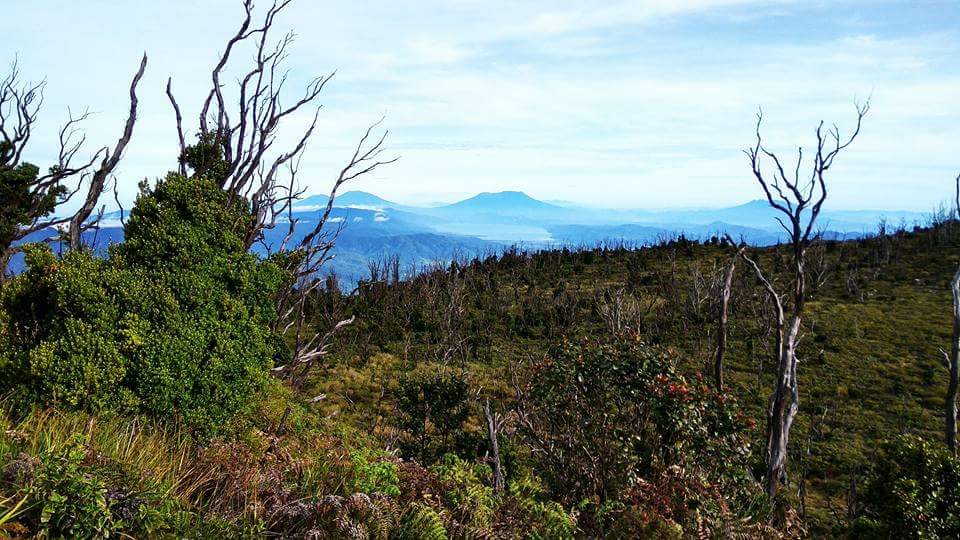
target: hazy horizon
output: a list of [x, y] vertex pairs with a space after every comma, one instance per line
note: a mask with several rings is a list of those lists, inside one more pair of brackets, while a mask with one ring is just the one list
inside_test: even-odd
[[[741, 150], [754, 142], [755, 112], [763, 107], [765, 140], [789, 162], [800, 145], [810, 148], [819, 119], [848, 131], [855, 120], [854, 100], [873, 99], [862, 134], [831, 169], [828, 208], [929, 211], [952, 195], [952, 180], [960, 168], [954, 146], [960, 138], [960, 111], [954, 99], [960, 92], [960, 3], [940, 1], [757, 2], [746, 0], [686, 0], [678, 2], [531, 2], [510, 6], [472, 0], [428, 1], [405, 5], [387, 2], [293, 3], [277, 21], [277, 35], [290, 28], [298, 32], [288, 60], [293, 94], [312, 76], [338, 72], [321, 96], [320, 124], [302, 163], [300, 175], [310, 193], [324, 194], [366, 126], [385, 115], [389, 150], [401, 160], [344, 189], [367, 191], [404, 204], [450, 202], [481, 192], [520, 190], [537, 199], [567, 201], [599, 208], [690, 208], [735, 206], [762, 197]], [[48, 167], [68, 105], [76, 113], [88, 107], [96, 113], [86, 124], [89, 149], [114, 143], [125, 115], [128, 83], [144, 50], [151, 58], [140, 88], [140, 119], [119, 170], [120, 196], [128, 207], [140, 178], [155, 179], [174, 167], [177, 145], [172, 112], [163, 91], [168, 75], [182, 106], [187, 134], [194, 131], [199, 103], [209, 83], [209, 71], [243, 13], [236, 1], [128, 4], [43, 0], [6, 6], [7, 19], [25, 22], [8, 28], [2, 59], [18, 57], [24, 79], [47, 79], [46, 100], [27, 159]], [[245, 48], [236, 56], [241, 63], [251, 54]]]
[[[722, 209], [747, 205], [753, 203], [767, 204], [761, 193], [753, 197], [727, 204], [717, 204], [662, 206], [618, 206], [614, 203], [607, 205], [600, 203], [583, 203], [576, 201], [541, 198], [521, 190], [506, 189], [499, 191], [483, 191], [446, 199], [422, 199], [415, 196], [406, 198], [402, 196], [397, 198], [382, 196], [375, 191], [363, 189], [346, 189], [337, 194], [338, 198], [351, 193], [362, 193], [372, 195], [383, 199], [389, 202], [405, 206], [428, 208], [453, 204], [473, 198], [480, 195], [494, 195], [513, 192], [520, 193], [538, 201], [558, 206], [581, 207], [598, 210], [647, 210], [654, 211]], [[948, 193], [927, 209], [853, 207], [842, 207], [835, 204], [828, 208], [837, 211], [909, 212], [922, 214], [935, 212], [940, 210], [940, 205], [949, 203]], [[303, 195], [304, 199], [310, 197], [320, 197], [325, 198], [329, 197], [329, 192], [308, 192]]]

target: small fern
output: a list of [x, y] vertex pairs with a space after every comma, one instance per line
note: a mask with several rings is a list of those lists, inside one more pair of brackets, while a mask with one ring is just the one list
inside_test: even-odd
[[396, 500], [382, 494], [376, 494], [371, 497], [372, 505], [370, 514], [367, 518], [367, 532], [371, 540], [389, 540], [391, 532], [396, 529], [400, 522], [400, 507]]
[[438, 513], [428, 506], [417, 503], [413, 503], [407, 508], [402, 517], [398, 530], [391, 536], [391, 540], [448, 540], [447, 532]]
[[525, 537], [532, 540], [563, 539], [572, 539], [576, 530], [576, 521], [559, 503], [552, 501], [542, 501], [544, 490], [538, 479], [528, 473], [509, 483], [509, 492], [519, 508], [527, 515], [530, 522], [530, 528], [527, 532]]

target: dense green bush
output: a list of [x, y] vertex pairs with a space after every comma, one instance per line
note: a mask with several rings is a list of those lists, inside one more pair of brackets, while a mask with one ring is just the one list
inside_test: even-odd
[[941, 443], [927, 441], [914, 437], [903, 437], [884, 445], [882, 458], [877, 462], [870, 482], [863, 496], [864, 511], [862, 516], [855, 521], [852, 528], [853, 536], [861, 538], [960, 538], [960, 459], [953, 457]]
[[349, 489], [354, 492], [369, 494], [378, 493], [396, 497], [400, 494], [397, 467], [395, 463], [383, 459], [383, 455], [377, 456], [376, 453], [364, 448], [351, 451], [350, 455], [351, 471]]
[[98, 258], [85, 251], [71, 251], [59, 260], [46, 246], [36, 245], [26, 248], [28, 270], [9, 282], [0, 293], [0, 372], [5, 387], [25, 389], [34, 400], [96, 410], [140, 411], [160, 416], [175, 415], [183, 423], [210, 435], [225, 426], [262, 386], [270, 363], [282, 352], [282, 343], [269, 328], [275, 314], [273, 298], [286, 276], [277, 265], [248, 253], [242, 241], [252, 219], [243, 200], [230, 201], [214, 180], [170, 175], [151, 189], [143, 188], [125, 229], [126, 242], [112, 247], [108, 258]]
[[736, 498], [740, 487], [755, 488], [746, 477], [747, 445], [744, 438], [747, 422], [727, 396], [713, 392], [700, 381], [689, 381], [678, 373], [676, 355], [633, 341], [619, 340], [609, 343], [565, 343], [540, 362], [534, 363], [524, 403], [522, 434], [533, 449], [538, 468], [558, 500], [580, 505], [585, 512], [612, 521], [632, 506], [668, 521], [685, 522], [696, 510], [721, 511], [715, 502], [722, 488], [728, 501]]
[[400, 414], [399, 425], [405, 435], [401, 442], [401, 449], [406, 456], [418, 458], [422, 463], [429, 463], [449, 452], [466, 453], [472, 441], [462, 428], [469, 416], [467, 384], [462, 377], [452, 374], [437, 373], [428, 375], [414, 375], [401, 378], [395, 396]]
[[[52, 212], [60, 198], [66, 193], [66, 186], [57, 186], [45, 193], [38, 194], [31, 189], [39, 174], [39, 167], [29, 163], [22, 163], [14, 167], [7, 166], [0, 160], [0, 231], [0, 254], [13, 242], [22, 226], [29, 225], [34, 218], [47, 216]], [[0, 141], [0, 158], [5, 156], [5, 145], [10, 146], [6, 141]], [[6, 260], [0, 270], [6, 272]]]
[[494, 496], [494, 491], [487, 481], [492, 474], [488, 465], [464, 461], [451, 453], [443, 457], [442, 461], [431, 468], [431, 472], [437, 475], [443, 486], [442, 500], [446, 507], [455, 509], [454, 520], [466, 530], [483, 531], [489, 529], [494, 521], [497, 501]]

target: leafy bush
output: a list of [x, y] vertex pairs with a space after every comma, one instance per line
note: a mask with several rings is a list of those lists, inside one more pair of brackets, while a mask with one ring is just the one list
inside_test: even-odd
[[[0, 201], [4, 201], [0, 208], [0, 254], [17, 238], [21, 227], [30, 224], [35, 217], [44, 217], [52, 213], [57, 203], [67, 190], [65, 186], [59, 185], [42, 194], [38, 194], [32, 188], [39, 174], [39, 168], [33, 164], [22, 163], [14, 167], [0, 164]], [[8, 141], [0, 141], [0, 156], [4, 156], [9, 146]], [[3, 260], [0, 270], [5, 273], [7, 261]]]
[[383, 459], [371, 459], [371, 451], [355, 450], [349, 453], [352, 467], [351, 484], [353, 491], [366, 494], [381, 493], [392, 496], [399, 496], [397, 466], [393, 463]]
[[106, 488], [100, 480], [86, 472], [83, 467], [85, 453], [82, 438], [77, 437], [62, 447], [42, 452], [36, 462], [26, 463], [18, 469], [7, 472], [13, 479], [25, 486], [29, 510], [23, 518], [39, 536], [83, 538], [109, 538], [119, 525], [111, 513], [106, 495]]
[[[533, 365], [525, 401], [523, 433], [554, 496], [571, 504], [584, 502], [587, 512], [600, 516], [609, 502], [640, 506], [671, 520], [683, 521], [688, 510], [697, 508], [703, 501], [720, 498], [719, 489], [722, 485], [728, 501], [736, 497], [740, 487], [752, 487], [745, 478], [748, 449], [743, 436], [747, 423], [727, 396], [715, 393], [700, 382], [689, 382], [677, 372], [675, 355], [638, 342], [618, 340], [611, 343], [562, 344], [545, 359]], [[668, 484], [657, 488], [668, 478]]]
[[509, 483], [510, 502], [517, 506], [523, 522], [529, 531], [529, 537], [533, 539], [562, 539], [573, 538], [576, 531], [576, 522], [573, 516], [565, 511], [559, 503], [549, 500], [540, 480], [528, 472]]
[[407, 508], [401, 519], [399, 528], [393, 537], [397, 540], [444, 540], [448, 539], [447, 532], [439, 515], [431, 507], [418, 503], [414, 503]]
[[401, 445], [401, 449], [406, 456], [416, 457], [426, 464], [449, 452], [457, 450], [465, 438], [462, 428], [470, 413], [467, 403], [467, 384], [463, 378], [452, 374], [437, 373], [430, 375], [417, 375], [405, 377], [400, 380], [396, 394], [397, 405], [401, 415], [399, 426], [407, 434]]
[[251, 218], [243, 201], [230, 201], [214, 180], [169, 175], [152, 190], [143, 189], [127, 223], [125, 244], [113, 246], [107, 259], [98, 258], [85, 251], [71, 251], [58, 260], [46, 245], [33, 245], [26, 249], [28, 270], [0, 290], [0, 325], [0, 372], [6, 388], [23, 388], [35, 400], [93, 410], [141, 411], [158, 416], [174, 415], [185, 424], [208, 436], [223, 428], [264, 384], [267, 368], [284, 347], [269, 327], [275, 315], [273, 297], [286, 276], [277, 265], [246, 252], [242, 237]]
[[935, 443], [912, 437], [903, 437], [884, 445], [882, 458], [878, 461], [863, 497], [864, 508], [863, 515], [855, 521], [852, 528], [855, 537], [865, 538], [960, 538], [960, 459], [953, 457], [939, 442]]
[[493, 522], [497, 505], [492, 488], [484, 482], [492, 476], [489, 466], [465, 461], [452, 454], [447, 454], [440, 463], [431, 468], [432, 473], [436, 474], [444, 487], [442, 497], [446, 506], [455, 510], [457, 525], [466, 530], [480, 531], [489, 529]]

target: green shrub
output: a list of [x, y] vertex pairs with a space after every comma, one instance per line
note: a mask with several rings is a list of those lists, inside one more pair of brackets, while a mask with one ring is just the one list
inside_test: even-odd
[[437, 512], [428, 506], [418, 503], [414, 503], [408, 506], [401, 518], [400, 525], [393, 537], [397, 540], [445, 540], [449, 537], [440, 517]]
[[884, 445], [882, 458], [878, 461], [863, 497], [864, 514], [854, 522], [852, 529], [854, 536], [864, 538], [960, 538], [960, 459], [953, 457], [939, 442], [934, 443], [915, 437], [903, 437]]
[[[66, 186], [56, 185], [48, 190], [34, 190], [39, 174], [39, 167], [29, 163], [21, 163], [14, 167], [7, 165], [2, 158], [9, 156], [8, 152], [11, 148], [10, 142], [0, 140], [0, 201], [4, 201], [0, 206], [0, 256], [22, 234], [21, 230], [23, 226], [30, 225], [34, 220], [50, 215], [67, 191]], [[0, 257], [0, 271], [5, 272], [8, 260]]]
[[401, 378], [395, 394], [400, 415], [399, 424], [405, 435], [401, 443], [401, 449], [406, 456], [415, 457], [426, 463], [431, 462], [449, 452], [459, 450], [458, 445], [464, 438], [463, 425], [469, 416], [467, 384], [463, 378], [456, 375], [439, 373], [430, 375], [414, 375]]
[[42, 537], [97, 538], [109, 538], [118, 525], [111, 513], [106, 496], [106, 489], [102, 482], [83, 468], [85, 453], [82, 438], [76, 437], [61, 448], [52, 448], [39, 454], [39, 461], [34, 470], [29, 472], [29, 478], [17, 479], [25, 482], [29, 510], [23, 521], [30, 522], [35, 533]]
[[351, 469], [351, 491], [369, 494], [380, 493], [396, 497], [400, 494], [398, 477], [396, 464], [373, 456], [370, 450], [355, 450], [350, 453]]
[[528, 530], [528, 538], [535, 539], [566, 539], [573, 538], [576, 531], [576, 521], [559, 503], [549, 500], [540, 480], [531, 474], [527, 473], [509, 482], [508, 490], [511, 498], [518, 507]]
[[678, 372], [676, 355], [630, 340], [608, 342], [563, 343], [545, 359], [533, 365], [524, 408], [527, 421], [521, 425], [521, 434], [533, 449], [538, 471], [542, 473], [555, 499], [570, 504], [586, 502], [584, 507], [600, 519], [596, 527], [605, 528], [602, 509], [610, 502], [623, 502], [672, 521], [686, 520], [689, 511], [718, 496], [719, 489], [730, 502], [758, 487], [746, 477], [747, 446], [744, 435], [748, 423], [727, 396], [715, 393], [699, 380], [689, 381]]
[[463, 523], [473, 530], [486, 530], [493, 524], [497, 502], [494, 497], [494, 491], [486, 482], [492, 475], [489, 466], [465, 461], [452, 454], [447, 454], [440, 463], [429, 469], [438, 476], [444, 487], [442, 494], [444, 505], [455, 510], [457, 521]]
[[34, 400], [86, 409], [144, 412], [161, 417], [171, 415], [205, 436], [219, 432], [263, 386], [269, 365], [284, 348], [269, 326], [275, 317], [274, 295], [287, 276], [278, 266], [245, 251], [243, 237], [251, 220], [245, 201], [230, 201], [214, 180], [170, 175], [151, 190], [143, 188], [126, 226], [126, 243], [111, 247], [109, 258], [98, 258], [85, 251], [71, 251], [58, 260], [45, 245], [26, 247], [28, 270], [10, 281], [0, 292], [0, 347], [0, 375], [6, 388], [26, 389]]

